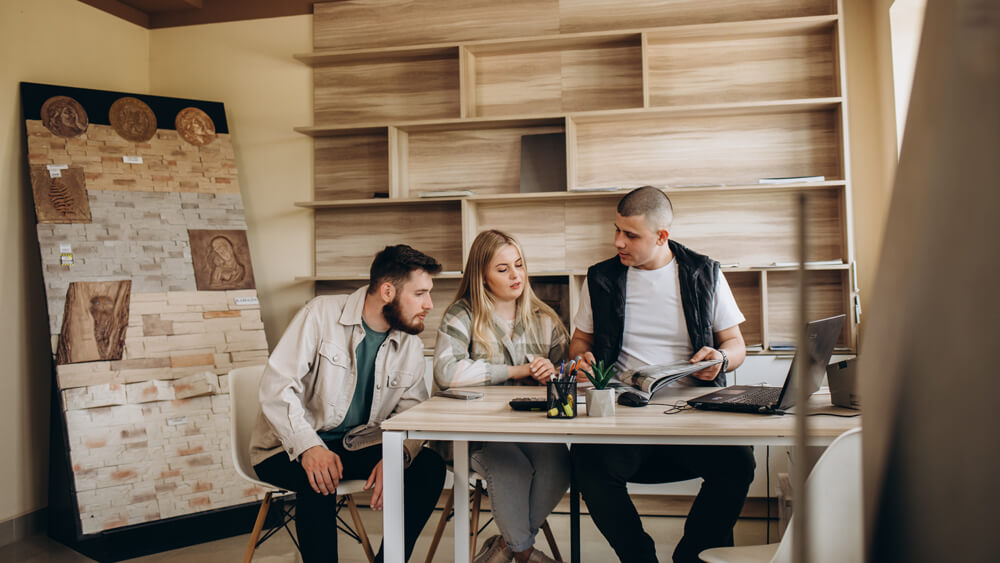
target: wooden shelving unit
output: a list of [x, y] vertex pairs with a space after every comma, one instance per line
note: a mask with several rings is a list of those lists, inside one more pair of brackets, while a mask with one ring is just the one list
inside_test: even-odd
[[[295, 203], [316, 212], [315, 275], [299, 278], [317, 283], [317, 293], [350, 291], [365, 283], [371, 256], [385, 245], [406, 242], [436, 257], [447, 271], [436, 282], [432, 329], [454, 294], [471, 241], [480, 230], [496, 227], [516, 234], [524, 246], [535, 289], [570, 322], [588, 266], [614, 254], [612, 239], [615, 204], [626, 189], [645, 184], [661, 186], [676, 205], [672, 237], [719, 260], [747, 321], [742, 328], [748, 345], [764, 349], [793, 341], [795, 293], [795, 200], [800, 191], [809, 194], [809, 280], [813, 317], [850, 313], [838, 348], [856, 351], [854, 260], [845, 110], [840, 0], [689, 0], [664, 8], [657, 0], [555, 0], [545, 3], [517, 0], [501, 5], [483, 0], [429, 0], [402, 8], [375, 8], [361, 1], [348, 0], [315, 5], [314, 52], [295, 57], [314, 68], [314, 124], [295, 130], [315, 138], [315, 200]], [[522, 141], [527, 136], [555, 134], [565, 139], [564, 182], [529, 194], [521, 192]], [[759, 185], [759, 178], [824, 176], [824, 182]], [[464, 197], [420, 197], [445, 190], [471, 193]], [[424, 342], [433, 346], [433, 331], [427, 331]]]

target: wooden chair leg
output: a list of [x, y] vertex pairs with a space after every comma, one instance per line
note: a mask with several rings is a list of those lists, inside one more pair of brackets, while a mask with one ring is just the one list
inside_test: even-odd
[[551, 550], [553, 559], [559, 561], [563, 561], [554, 536], [546, 519], [542, 524], [541, 528], [545, 536]]
[[346, 499], [355, 527], [357, 533], [361, 540], [362, 546], [369, 563], [373, 563], [375, 556], [372, 550], [368, 536], [362, 521], [354, 499], [352, 495], [345, 495]]
[[470, 553], [475, 557], [479, 527], [479, 520], [483, 488], [481, 481], [477, 479], [475, 485], [471, 515], [470, 529], [471, 533], [470, 546]]
[[264, 523], [272, 501], [272, 492], [267, 492], [263, 500], [249, 540], [249, 543], [243, 561], [245, 563], [250, 563], [253, 557], [258, 539], [259, 539]]
[[443, 508], [441, 517], [436, 528], [425, 562], [430, 563], [432, 562], [443, 533], [448, 518], [452, 511], [454, 500], [454, 487], [448, 495]]

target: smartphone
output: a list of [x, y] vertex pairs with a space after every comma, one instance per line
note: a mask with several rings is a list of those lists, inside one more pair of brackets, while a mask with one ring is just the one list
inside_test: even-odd
[[469, 400], [480, 399], [485, 395], [481, 392], [475, 391], [453, 390], [445, 390], [434, 393], [434, 396], [438, 396], [463, 400]]

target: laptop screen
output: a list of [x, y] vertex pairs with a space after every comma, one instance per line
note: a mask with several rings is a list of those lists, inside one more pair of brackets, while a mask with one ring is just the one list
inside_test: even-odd
[[[809, 322], [806, 327], [808, 364], [807, 381], [809, 395], [817, 391], [824, 376], [846, 316], [842, 314], [836, 316]], [[791, 408], [794, 404], [796, 394], [795, 387], [795, 378], [796, 362], [801, 361], [803, 351], [797, 350], [778, 401], [778, 409], [785, 410]]]

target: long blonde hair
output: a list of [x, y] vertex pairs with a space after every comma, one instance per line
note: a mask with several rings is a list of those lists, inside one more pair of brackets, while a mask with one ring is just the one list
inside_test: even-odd
[[528, 274], [527, 261], [521, 246], [513, 236], [498, 230], [488, 230], [479, 233], [472, 244], [464, 273], [454, 301], [466, 299], [471, 307], [472, 323], [471, 342], [490, 355], [496, 352], [494, 339], [489, 337], [495, 301], [486, 284], [486, 275], [490, 262], [498, 251], [508, 245], [515, 247], [520, 257], [524, 272], [523, 291], [516, 301], [515, 325], [521, 324], [532, 339], [537, 342], [544, 341], [540, 332], [541, 324], [538, 314], [550, 317], [557, 329], [566, 332], [560, 318], [553, 309], [536, 296], [532, 290]]

